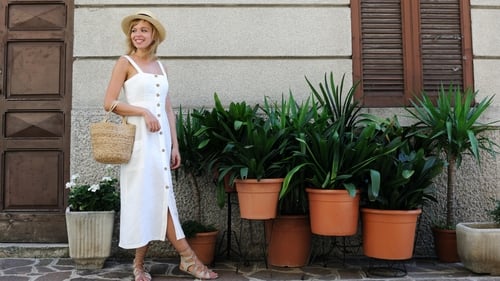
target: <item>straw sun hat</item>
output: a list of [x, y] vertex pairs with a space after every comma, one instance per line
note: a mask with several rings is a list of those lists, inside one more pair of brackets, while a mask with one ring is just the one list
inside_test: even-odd
[[160, 22], [154, 15], [152, 12], [146, 10], [142, 10], [135, 13], [133, 14], [125, 17], [122, 21], [121, 26], [124, 33], [128, 36], [130, 32], [129, 27], [130, 29], [130, 24], [133, 20], [140, 19], [145, 20], [152, 24], [156, 29], [158, 31], [159, 35], [160, 42], [164, 41], [164, 40], [166, 36], [166, 31], [164, 27]]

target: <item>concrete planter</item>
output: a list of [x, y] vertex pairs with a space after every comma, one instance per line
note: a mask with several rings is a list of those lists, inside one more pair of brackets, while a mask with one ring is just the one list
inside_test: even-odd
[[477, 273], [488, 273], [494, 275], [500, 275], [500, 225], [492, 223], [459, 223], [456, 228], [458, 253], [460, 259], [466, 268]]
[[69, 250], [69, 255], [74, 261], [78, 269], [99, 269], [103, 267], [105, 261], [110, 255], [115, 212], [113, 211], [91, 212], [73, 212], [66, 210], [66, 220], [68, 236]]

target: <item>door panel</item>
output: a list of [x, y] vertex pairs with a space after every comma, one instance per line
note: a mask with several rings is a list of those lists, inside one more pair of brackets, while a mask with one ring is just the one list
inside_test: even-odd
[[65, 185], [69, 178], [69, 171], [72, 50], [73, 34], [73, 1], [43, 1], [1, 0], [0, 12], [7, 17], [0, 20], [0, 38], [2, 46], [0, 50], [0, 106], [2, 127], [0, 145], [0, 242], [67, 242], [64, 212], [67, 203]]
[[59, 98], [62, 93], [61, 88], [61, 82], [65, 76], [62, 58], [64, 59], [64, 45], [60, 42], [49, 43], [33, 42], [20, 42], [18, 43], [10, 43], [7, 48], [9, 61], [8, 62], [9, 69], [7, 78], [10, 82], [8, 91], [9, 95], [7, 98], [22, 98], [26, 97], [37, 98]]

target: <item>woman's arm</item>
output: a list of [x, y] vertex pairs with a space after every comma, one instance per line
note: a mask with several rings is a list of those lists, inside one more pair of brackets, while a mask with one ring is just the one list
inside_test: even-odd
[[171, 162], [171, 169], [176, 169], [180, 167], [181, 163], [181, 158], [179, 150], [177, 135], [176, 128], [176, 117], [173, 111], [170, 98], [170, 95], [167, 95], [166, 102], [166, 111], [169, 124], [172, 143]]
[[[126, 58], [120, 57], [117, 61], [113, 69], [104, 100], [104, 108], [107, 112], [111, 108], [112, 104], [117, 101], [121, 90], [126, 79], [130, 76], [132, 67]], [[150, 111], [145, 108], [131, 105], [124, 103], [119, 103], [114, 110], [115, 113], [124, 116], [143, 116], [147, 127], [152, 132], [156, 132], [161, 129], [159, 121]]]

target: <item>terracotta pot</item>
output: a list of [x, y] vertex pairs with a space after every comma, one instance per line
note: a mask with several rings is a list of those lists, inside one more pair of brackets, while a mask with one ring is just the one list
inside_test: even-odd
[[283, 179], [264, 179], [260, 180], [252, 179], [247, 179], [243, 180], [239, 179], [235, 180], [235, 184], [237, 192], [240, 210], [240, 217], [246, 219], [264, 220], [268, 219], [272, 219], [276, 217], [279, 193], [282, 185]]
[[415, 237], [417, 220], [422, 211], [421, 209], [413, 210], [383, 210], [363, 208], [361, 209], [363, 225], [363, 251], [366, 256], [379, 259], [390, 260], [404, 260], [409, 259], [413, 256], [413, 252]]
[[218, 231], [212, 231], [214, 232], [197, 233], [195, 237], [187, 238], [189, 244], [201, 262], [202, 262], [206, 265], [212, 264], [214, 260], [215, 252], [215, 248], [217, 239]]
[[309, 218], [304, 215], [291, 215], [287, 216], [280, 216], [273, 220], [266, 221], [269, 226], [268, 231], [271, 234], [268, 242], [268, 263], [274, 266], [285, 267], [301, 267], [306, 265], [308, 261], [311, 249], [311, 243], [312, 235], [310, 227]]
[[311, 229], [312, 233], [320, 235], [333, 236], [349, 236], [357, 233], [359, 214], [359, 202], [360, 198], [359, 191], [357, 192], [355, 197], [351, 197], [346, 190], [334, 190], [307, 188], [306, 190], [308, 194]]
[[436, 254], [439, 260], [439, 261], [452, 263], [461, 261], [458, 255], [457, 245], [456, 232], [455, 230], [442, 229], [436, 228], [432, 228], [433, 233], [434, 235], [434, 239]]

